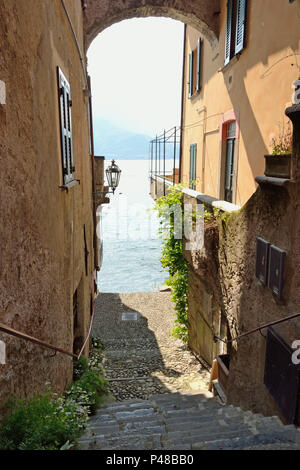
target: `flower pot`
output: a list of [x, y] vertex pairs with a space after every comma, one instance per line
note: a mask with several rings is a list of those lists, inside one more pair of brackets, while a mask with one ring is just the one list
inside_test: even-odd
[[270, 177], [290, 179], [291, 177], [291, 154], [282, 154], [280, 155], [265, 155], [265, 176]]

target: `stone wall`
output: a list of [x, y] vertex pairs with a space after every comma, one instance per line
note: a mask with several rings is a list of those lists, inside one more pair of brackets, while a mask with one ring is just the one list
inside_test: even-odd
[[168, 194], [168, 189], [172, 184], [166, 180], [165, 184], [164, 181], [162, 177], [156, 177], [154, 176], [150, 178], [150, 191], [151, 197], [155, 200], [163, 196]]
[[[72, 352], [73, 348], [73, 294], [78, 290], [78, 348], [86, 335], [90, 320], [91, 288], [94, 265], [93, 247], [92, 170], [89, 147], [88, 98], [84, 91], [86, 83], [79, 54], [67, 17], [60, 0], [8, 0], [1, 3], [0, 25], [1, 63], [0, 80], [6, 84], [6, 103], [0, 105], [0, 202], [1, 214], [0, 237], [0, 322]], [[5, 341], [7, 349], [6, 365], [0, 365], [0, 400], [1, 406], [10, 395], [28, 396], [44, 389], [45, 382], [51, 379], [54, 390], [61, 393], [72, 379], [72, 358], [58, 354], [53, 358], [51, 352], [33, 344], [1, 334], [1, 340]], [[56, 70], [59, 65], [71, 85], [74, 153], [76, 170], [75, 177], [81, 181], [67, 192], [59, 188], [62, 184], [62, 172], [57, 81]], [[80, 47], [83, 52], [83, 21], [81, 0], [64, 0]], [[86, 246], [89, 253], [86, 266], [85, 253], [84, 226], [86, 233]]]
[[217, 42], [219, 30], [219, 20], [218, 13], [220, 10], [220, 0], [115, 0], [86, 0], [85, 19], [85, 43], [87, 49], [95, 37], [102, 31], [113, 24], [126, 19], [138, 17], [145, 17], [156, 16], [169, 17], [189, 24], [203, 33], [214, 47]]
[[[187, 256], [191, 273], [190, 278], [189, 315], [191, 328], [190, 335], [190, 345], [197, 353], [202, 354], [201, 348], [207, 349], [206, 341], [212, 343], [212, 335], [208, 330], [205, 342], [202, 335], [203, 321], [199, 314], [206, 310], [210, 312], [210, 306], [203, 310], [203, 292], [210, 294], [213, 304], [219, 308], [225, 323], [225, 331], [229, 339], [267, 323], [284, 318], [300, 311], [300, 251], [299, 247], [300, 233], [300, 210], [299, 206], [300, 186], [297, 171], [300, 153], [299, 138], [299, 118], [298, 127], [294, 136], [294, 172], [291, 180], [280, 180], [264, 178], [260, 179], [260, 185], [252, 197], [241, 210], [219, 218], [215, 226], [207, 228], [205, 232], [205, 245], [203, 249]], [[280, 416], [280, 411], [268, 392], [264, 384], [264, 376], [266, 345], [266, 338], [257, 332], [233, 342], [230, 348], [230, 369], [227, 398], [229, 403], [269, 415], [276, 414]], [[287, 253], [284, 281], [283, 298], [281, 300], [255, 277], [256, 249], [256, 237], [261, 237]], [[291, 346], [294, 340], [300, 340], [300, 318], [280, 324], [274, 327], [286, 343]], [[207, 319], [217, 335], [219, 325], [213, 325], [212, 317]]]

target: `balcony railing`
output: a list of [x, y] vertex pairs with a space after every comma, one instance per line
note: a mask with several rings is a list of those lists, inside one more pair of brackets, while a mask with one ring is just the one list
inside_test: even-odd
[[157, 192], [157, 177], [163, 178], [163, 194], [166, 195], [166, 190], [168, 185], [172, 184], [174, 185], [180, 183], [180, 153], [181, 131], [181, 127], [175, 127], [165, 131], [154, 139], [150, 141], [150, 179], [155, 181], [156, 187], [156, 194]]

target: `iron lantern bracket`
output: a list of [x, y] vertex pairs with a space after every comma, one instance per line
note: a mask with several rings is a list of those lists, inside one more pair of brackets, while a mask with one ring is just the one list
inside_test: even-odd
[[115, 189], [111, 190], [113, 191], [99, 191], [93, 192], [93, 195], [104, 194], [113, 194], [115, 193]]

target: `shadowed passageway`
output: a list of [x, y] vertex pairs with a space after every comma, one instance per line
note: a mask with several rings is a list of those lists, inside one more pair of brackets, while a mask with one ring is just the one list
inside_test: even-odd
[[174, 391], [182, 392], [190, 390], [208, 389], [209, 374], [199, 363], [180, 340], [176, 340], [170, 335], [174, 325], [174, 305], [171, 301], [169, 293], [131, 293], [129, 294], [101, 294], [97, 300], [96, 307], [96, 313], [93, 334], [101, 339], [105, 350], [105, 371], [110, 383], [110, 390], [119, 401], [130, 398], [145, 398], [154, 393], [166, 393]]

